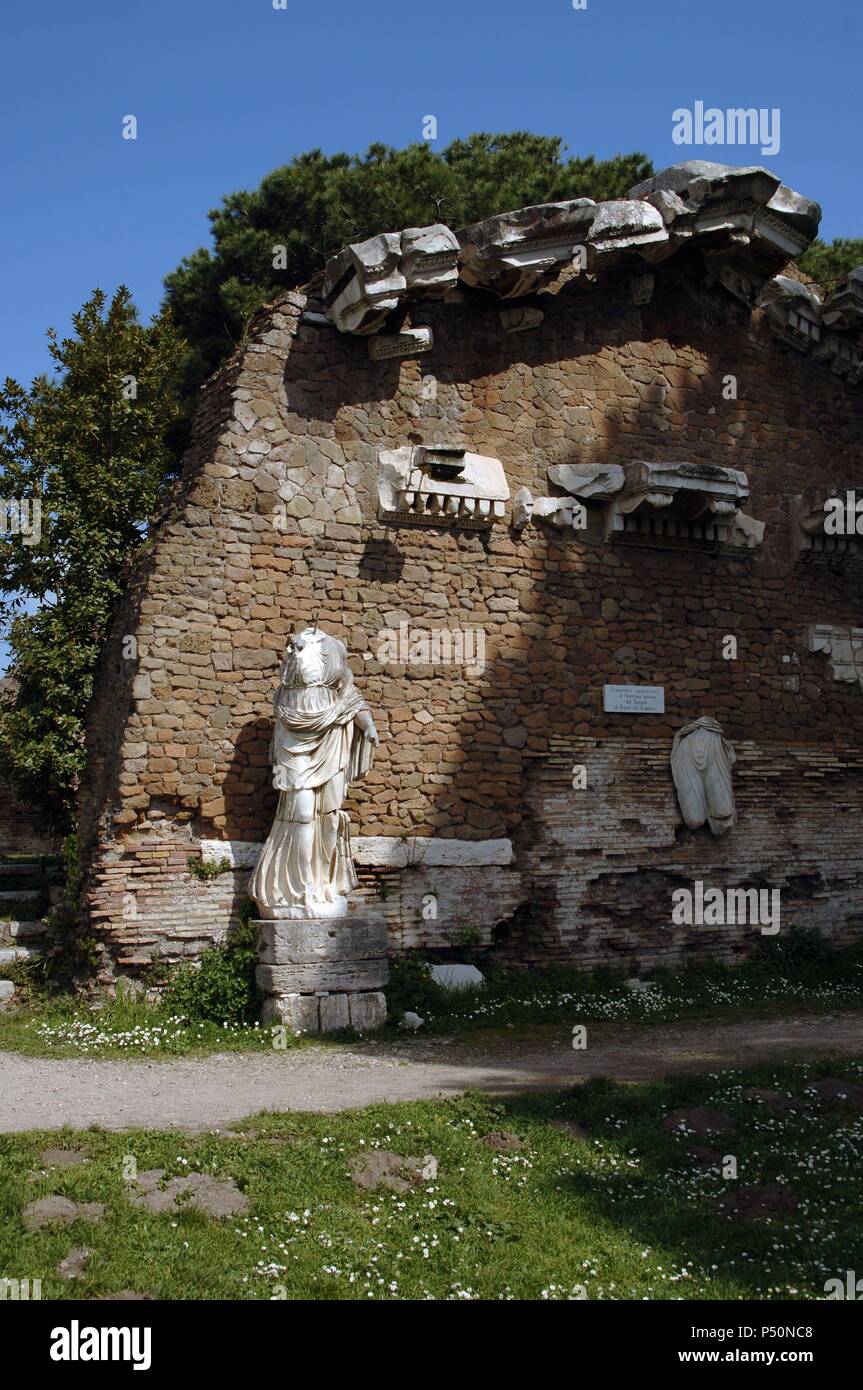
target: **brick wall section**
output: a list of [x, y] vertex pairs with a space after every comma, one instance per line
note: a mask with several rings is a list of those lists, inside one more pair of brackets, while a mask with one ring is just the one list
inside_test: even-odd
[[7, 854], [49, 854], [56, 849], [56, 842], [43, 828], [33, 808], [22, 803], [9, 779], [0, 774], [0, 856]]
[[122, 845], [107, 847], [100, 861], [99, 893], [93, 897], [92, 922], [102, 930], [103, 939], [113, 959], [122, 972], [133, 972], [160, 957], [174, 962], [197, 955], [205, 946], [224, 939], [232, 925], [238, 925], [248, 874], [229, 874], [202, 881], [189, 874], [188, 862], [194, 850], [187, 835], [179, 834], [169, 839], [128, 837]]
[[[57, 841], [44, 827], [34, 809], [21, 800], [10, 777], [0, 767], [0, 856], [12, 854], [18, 855], [27, 854], [39, 855], [53, 853], [58, 847]], [[17, 686], [15, 678], [3, 675], [0, 679], [0, 705], [13, 705]]]
[[[190, 835], [178, 834], [169, 839], [127, 837], [123, 844], [106, 848], [101, 858], [98, 894], [93, 895], [91, 914], [113, 961], [122, 972], [134, 973], [159, 959], [174, 962], [196, 957], [205, 946], [225, 940], [240, 923], [250, 873], [248, 869], [230, 870], [209, 879], [200, 879], [189, 872], [188, 862], [196, 850]], [[387, 922], [391, 953], [398, 954], [417, 949], [456, 953], [468, 946], [489, 947], [494, 944], [494, 926], [509, 919], [525, 898], [524, 882], [516, 867], [418, 868], [410, 870], [359, 868], [360, 885], [350, 902], [350, 916], [360, 918], [370, 913]]]
[[[531, 334], [506, 335], [491, 296], [466, 290], [460, 303], [420, 303], [411, 321], [433, 326], [435, 350], [419, 360], [370, 363], [365, 341], [299, 320], [304, 307], [320, 308], [313, 292], [289, 294], [257, 317], [247, 349], [210, 384], [175, 509], [130, 587], [130, 603], [114, 635], [90, 721], [94, 771], [82, 801], [85, 828], [95, 846], [89, 882], [93, 913], [118, 942], [148, 937], [146, 951], [224, 932], [236, 901], [237, 885], [187, 883], [174, 872], [198, 837], [264, 840], [275, 808], [268, 766], [271, 696], [287, 635], [317, 611], [321, 625], [344, 640], [383, 739], [373, 771], [348, 802], [355, 834], [427, 833], [471, 839], [529, 834], [537, 819], [537, 765], [558, 738], [650, 743], [667, 786], [667, 755], [674, 731], [703, 712], [719, 718], [731, 740], [763, 746], [781, 732], [784, 747], [851, 746], [863, 733], [863, 694], [835, 681], [825, 658], [804, 649], [809, 622], [860, 623], [860, 574], [794, 559], [790, 523], [792, 499], [810, 488], [845, 488], [863, 477], [861, 394], [836, 381], [826, 366], [782, 350], [764, 326], [686, 268], [685, 257], [657, 269], [653, 302], [634, 308], [626, 267], [540, 297], [546, 321]], [[704, 461], [745, 469], [753, 492], [749, 511], [768, 524], [762, 553], [738, 555], [626, 545], [531, 524], [521, 535], [500, 523], [489, 533], [383, 526], [377, 520], [377, 448], [443, 441], [502, 458], [510, 487], [548, 494], [548, 464], [639, 459]], [[407, 619], [422, 627], [483, 628], [487, 640], [485, 672], [378, 664], [379, 633]], [[665, 684], [667, 715], [648, 718], [603, 714], [601, 690], [608, 683]], [[514, 874], [485, 906], [480, 890], [465, 900], [484, 932], [512, 914]], [[150, 874], [150, 890], [134, 926], [117, 913], [124, 891]], [[640, 853], [635, 802], [618, 826], [621, 854]], [[548, 883], [520, 881], [522, 918]], [[138, 664], [121, 659], [120, 639], [132, 631], [140, 642]], [[724, 400], [721, 381], [730, 372], [739, 380], [739, 400]], [[566, 907], [554, 907], [554, 941], [573, 942], [562, 926]], [[737, 844], [762, 833], [744, 811]], [[721, 658], [726, 633], [738, 638], [738, 660]], [[153, 838], [155, 862], [137, 848], [142, 829]], [[438, 383], [435, 400], [422, 387], [430, 374]], [[789, 672], [799, 674], [799, 690], [786, 689]]]
[[[734, 958], [761, 936], [758, 926], [686, 927], [672, 925], [672, 892], [701, 880], [706, 888], [779, 888], [782, 926], [815, 927], [836, 940], [849, 941], [863, 929], [863, 750], [851, 747], [738, 742], [734, 777], [739, 823], [723, 836], [683, 828], [677, 808], [666, 740], [631, 740], [553, 739], [553, 751], [535, 765], [528, 798], [531, 824], [525, 827], [519, 855], [523, 877], [532, 884], [535, 911], [526, 921], [502, 925], [497, 942], [506, 954], [537, 962], [554, 958], [578, 961], [587, 966], [612, 963], [636, 967], [654, 964], [677, 965], [692, 954]], [[587, 788], [572, 789], [574, 766], [587, 768]]]

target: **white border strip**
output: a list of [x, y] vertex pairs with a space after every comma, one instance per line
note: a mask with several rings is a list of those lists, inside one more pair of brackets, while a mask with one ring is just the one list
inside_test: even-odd
[[[416, 868], [506, 866], [513, 862], [512, 842], [508, 839], [481, 840], [477, 841], [430, 837], [402, 837], [367, 836], [352, 838], [351, 845], [355, 862], [367, 866], [401, 868], [411, 866]], [[227, 860], [232, 869], [254, 868], [263, 847], [262, 843], [234, 840], [206, 840], [199, 843], [203, 863], [218, 863]]]

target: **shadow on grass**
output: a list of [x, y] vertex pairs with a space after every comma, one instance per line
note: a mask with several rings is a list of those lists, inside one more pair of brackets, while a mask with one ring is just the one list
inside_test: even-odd
[[[686, 1297], [686, 1279], [704, 1271], [716, 1285], [715, 1297], [763, 1299], [783, 1295], [823, 1299], [825, 1282], [863, 1265], [863, 1180], [858, 1159], [863, 1135], [863, 1113], [846, 1102], [825, 1103], [805, 1094], [805, 1085], [827, 1075], [861, 1083], [863, 1063], [844, 1058], [805, 1066], [773, 1064], [710, 1075], [681, 1074], [633, 1087], [596, 1077], [557, 1095], [524, 1095], [501, 1103], [501, 1127], [562, 1122], [583, 1130], [584, 1138], [568, 1138], [568, 1168], [540, 1178], [540, 1191], [556, 1196], [562, 1222], [573, 1218], [635, 1241], [667, 1263], [657, 1296]], [[732, 1191], [749, 1187], [779, 1187], [793, 1194], [798, 1208], [747, 1218], [722, 1213], [719, 1202]], [[705, 1135], [671, 1132], [661, 1124], [665, 1116], [697, 1107], [717, 1109], [734, 1121], [734, 1129]], [[746, 1092], [758, 1087], [802, 1100], [801, 1109], [777, 1114]], [[722, 1167], [732, 1158], [738, 1176], [723, 1178]]]

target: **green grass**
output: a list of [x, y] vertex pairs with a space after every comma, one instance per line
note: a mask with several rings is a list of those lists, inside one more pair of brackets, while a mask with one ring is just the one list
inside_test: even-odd
[[[498, 1102], [476, 1095], [448, 1101], [376, 1106], [338, 1115], [268, 1114], [247, 1122], [238, 1136], [140, 1132], [114, 1135], [98, 1130], [0, 1137], [0, 1277], [42, 1279], [42, 1298], [83, 1299], [127, 1289], [169, 1299], [568, 1299], [668, 1299], [824, 1299], [825, 1281], [863, 1267], [863, 1115], [859, 1109], [812, 1100], [794, 1114], [777, 1117], [742, 1096], [743, 1087], [757, 1085], [799, 1096], [808, 1079], [828, 1073], [863, 1080], [863, 1062], [843, 1060], [832, 1065], [772, 1066], [623, 1087], [598, 1079], [563, 1093]], [[686, 1139], [661, 1128], [666, 1113], [691, 1105], [713, 1105], [738, 1119], [738, 1131], [713, 1142], [722, 1153], [736, 1156], [741, 1184], [784, 1183], [801, 1202], [797, 1212], [752, 1220], [722, 1217], [717, 1202], [733, 1183], [693, 1166]], [[251, 1201], [248, 1215], [220, 1220], [189, 1209], [157, 1216], [131, 1207], [125, 1197], [124, 1166], [132, 1157], [140, 1171], [163, 1167], [169, 1177], [196, 1170], [234, 1179]], [[439, 1159], [438, 1176], [402, 1194], [361, 1191], [347, 1175], [350, 1157], [375, 1147]], [[104, 1221], [28, 1233], [20, 1220], [25, 1204], [53, 1193], [108, 1206]], [[38, 1150], [57, 1145], [85, 1148], [92, 1161], [73, 1169], [45, 1171]], [[57, 1278], [55, 1268], [73, 1246], [92, 1251], [84, 1279], [70, 1283]], [[514, 1132], [525, 1142], [521, 1151], [500, 1155], [481, 1142], [492, 1129]], [[574, 1139], [550, 1126], [554, 1119], [578, 1122], [588, 1139]]]
[[780, 1013], [863, 1008], [863, 943], [838, 949], [816, 933], [791, 929], [780, 938], [764, 939], [746, 959], [734, 967], [715, 962], [697, 962], [679, 970], [659, 969], [648, 972], [643, 981], [648, 988], [634, 991], [625, 987], [623, 972], [603, 969], [591, 975], [564, 967], [532, 971], [491, 968], [485, 985], [448, 993], [421, 976], [416, 960], [394, 961], [389, 995], [391, 1012], [413, 1009], [424, 1018], [423, 1032], [465, 1033], [510, 1025], [521, 1029], [538, 1023], [597, 1022], [670, 1023], [689, 1019], [765, 1017]]
[[[133, 1056], [168, 1057], [224, 1052], [261, 1051], [273, 1048], [272, 1032], [258, 1025], [188, 1021], [172, 1015], [169, 1010], [129, 999], [114, 1000], [98, 1008], [70, 997], [56, 1000], [35, 1001], [28, 1007], [14, 1013], [0, 1014], [0, 1050], [17, 1051], [31, 1056], [116, 1058]], [[302, 1040], [287, 1037], [287, 1046], [297, 1046]]]
[[[622, 973], [603, 969], [591, 975], [562, 967], [531, 971], [488, 967], [486, 984], [459, 992], [445, 992], [429, 979], [419, 959], [394, 960], [388, 996], [391, 1020], [381, 1039], [408, 1041], [398, 1026], [405, 1009], [415, 1009], [425, 1021], [417, 1036], [439, 1035], [488, 1044], [505, 1029], [518, 1029], [522, 1034], [580, 1023], [671, 1023], [689, 1020], [767, 1018], [786, 1014], [863, 1009], [863, 946], [837, 949], [813, 933], [790, 931], [783, 939], [768, 940], [735, 968], [715, 963], [697, 963], [679, 971], [655, 970], [646, 979], [647, 989], [628, 990]], [[0, 1050], [14, 1050], [37, 1056], [90, 1056], [94, 1057], [203, 1055], [215, 1051], [265, 1051], [273, 1047], [272, 1030], [236, 1019], [255, 1017], [254, 1002], [224, 952], [210, 951], [212, 970], [184, 973], [169, 1005], [151, 1006], [127, 996], [95, 1007], [71, 996], [44, 994], [34, 987], [28, 1008], [0, 1014]], [[33, 973], [30, 966], [13, 966], [0, 972], [21, 982]], [[341, 1032], [332, 1041], [349, 1041], [357, 1035]], [[195, 1021], [196, 1004], [211, 1021]], [[301, 1046], [305, 1040], [287, 1037], [288, 1046]], [[219, 1013], [220, 989], [224, 994], [224, 1016]]]

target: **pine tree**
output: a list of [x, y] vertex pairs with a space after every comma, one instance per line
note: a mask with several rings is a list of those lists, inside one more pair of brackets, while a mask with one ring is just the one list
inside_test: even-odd
[[817, 238], [798, 261], [800, 268], [816, 282], [826, 293], [833, 289], [838, 282], [853, 269], [863, 263], [863, 238], [850, 239], [846, 238], [837, 238], [830, 244]]
[[565, 159], [560, 139], [523, 132], [498, 135], [480, 133], [453, 142], [438, 153], [424, 141], [399, 150], [377, 143], [363, 156], [310, 151], [266, 175], [257, 191], [232, 193], [209, 215], [215, 248], [197, 250], [166, 278], [167, 302], [191, 348], [186, 364], [186, 390], [190, 395], [241, 339], [247, 320], [268, 299], [311, 278], [344, 245], [384, 231], [443, 222], [455, 230], [492, 214], [533, 204], [587, 196], [599, 200], [623, 197], [635, 183], [653, 173], [650, 162], [639, 153], [598, 162], [593, 157]]

